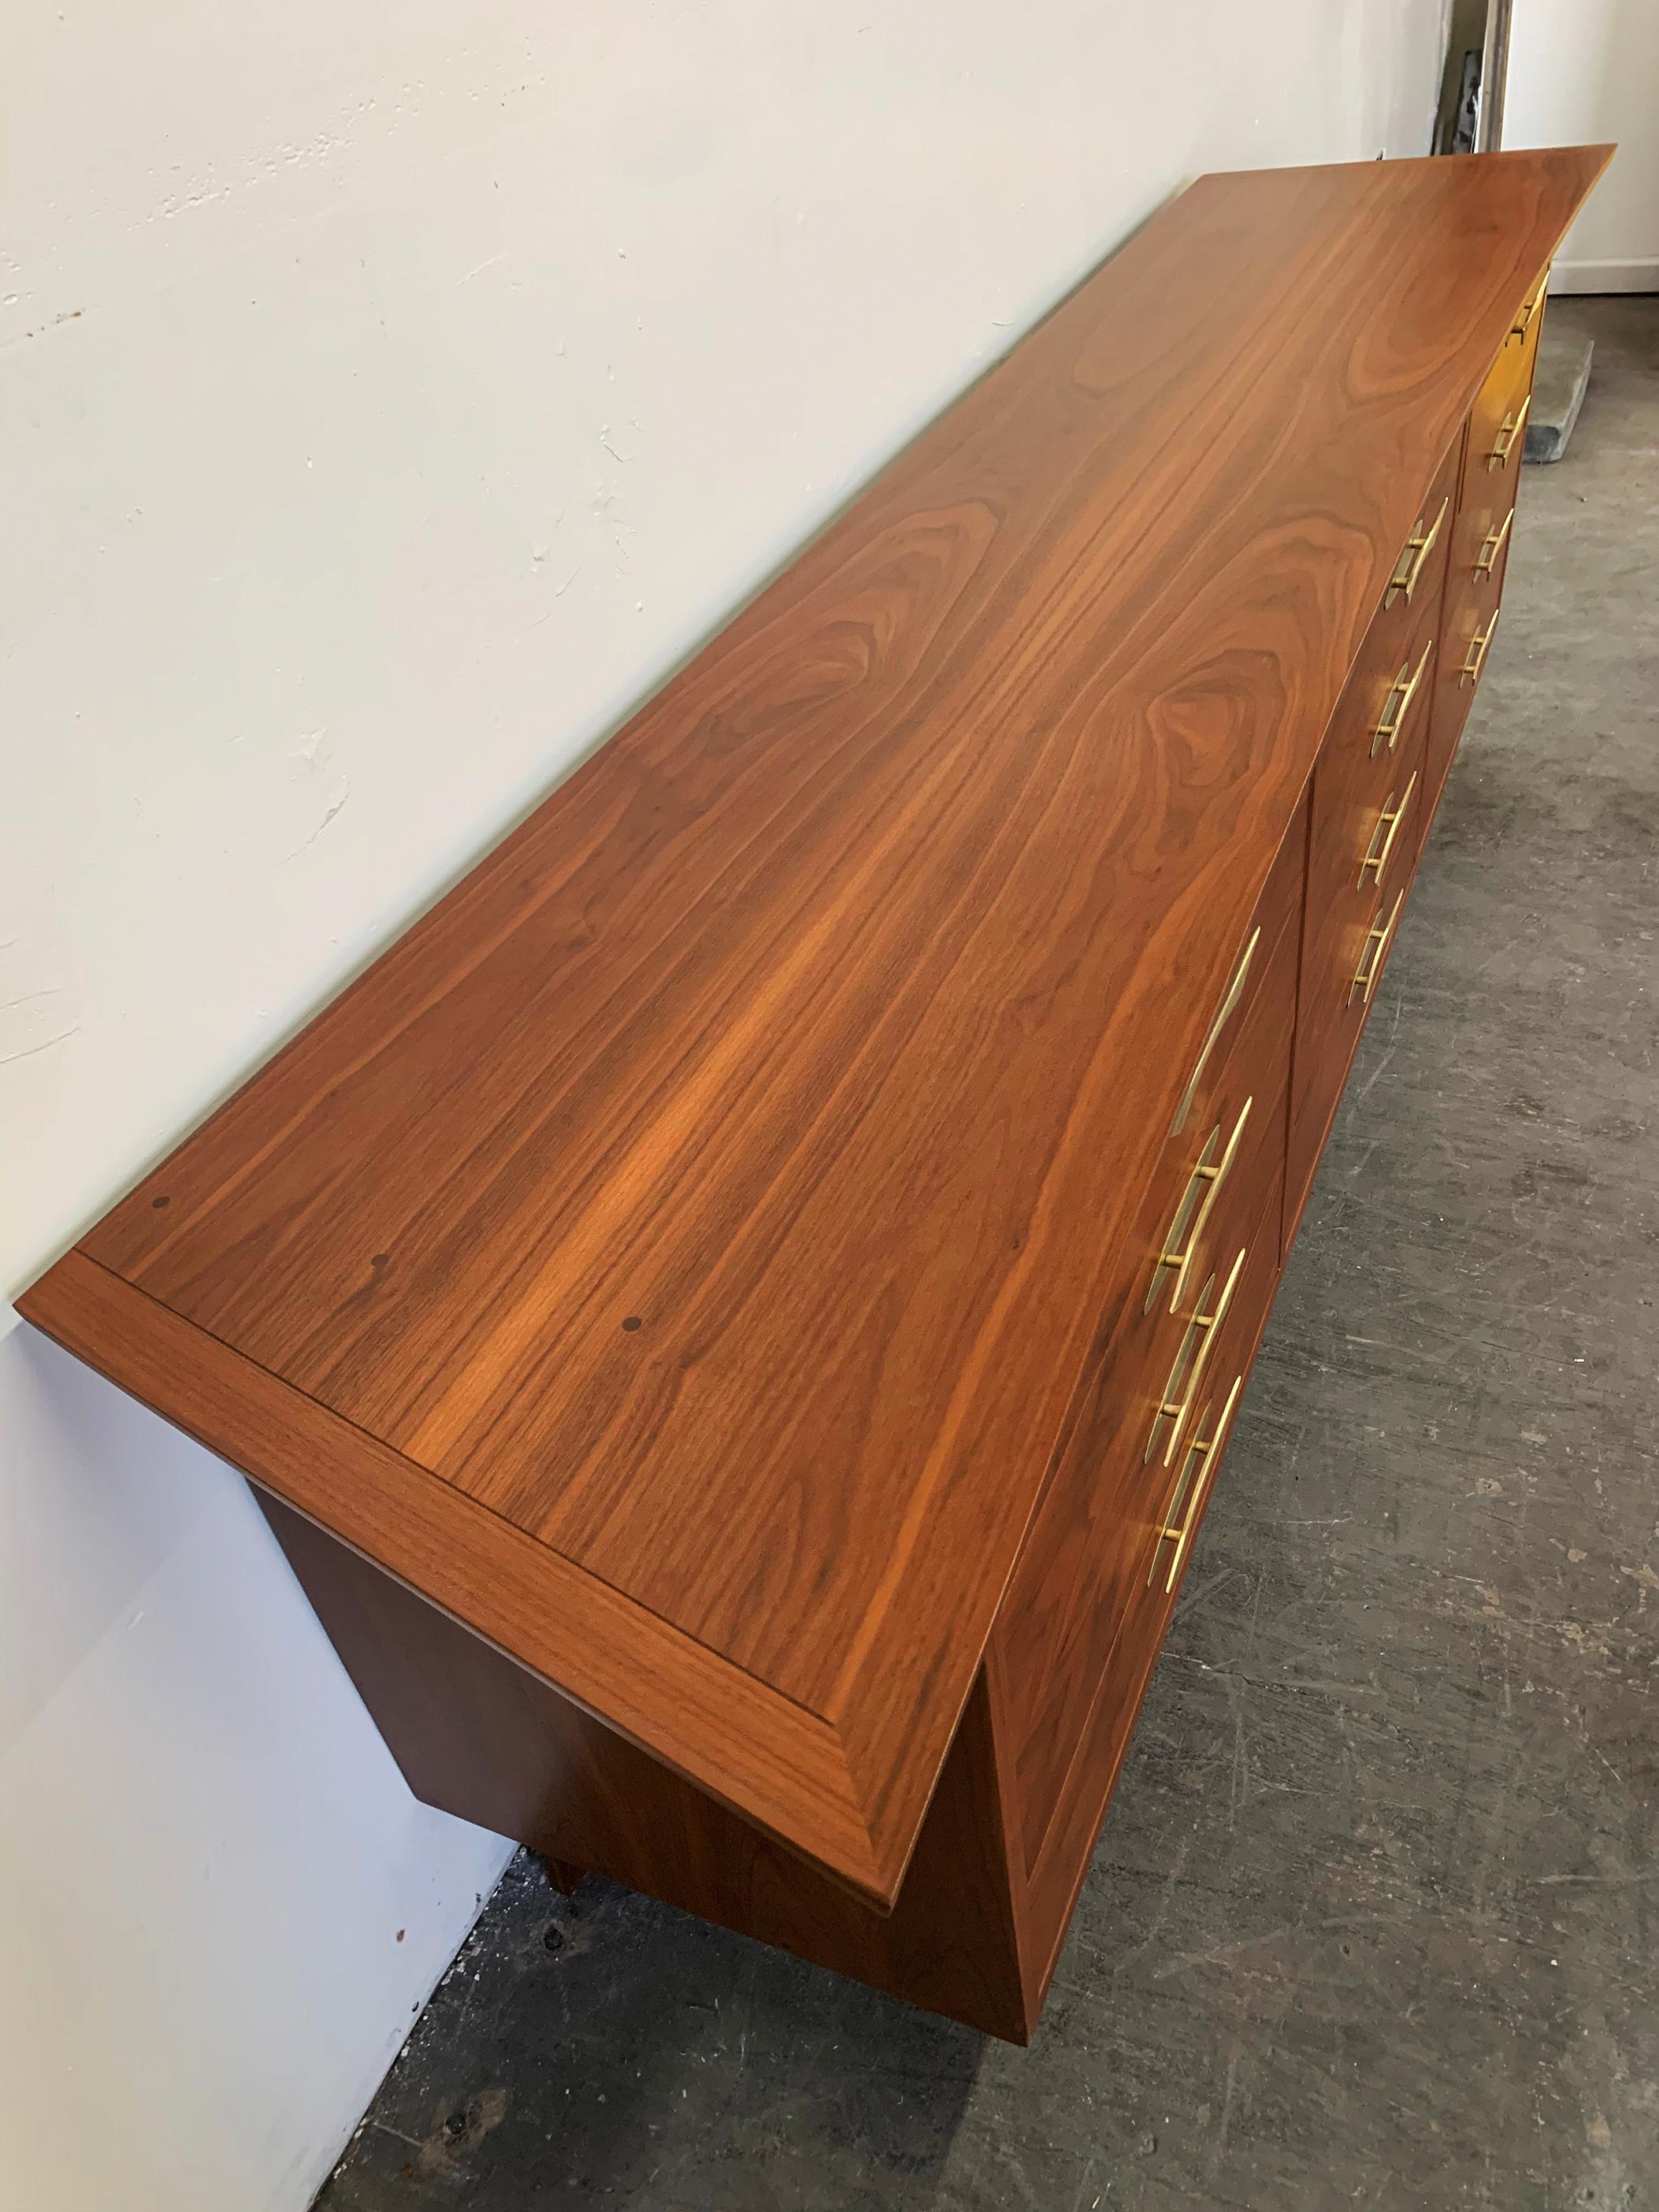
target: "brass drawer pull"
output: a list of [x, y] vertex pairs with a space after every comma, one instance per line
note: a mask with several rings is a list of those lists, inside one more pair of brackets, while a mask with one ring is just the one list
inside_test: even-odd
[[1195, 1062], [1176, 1115], [1171, 1133], [1178, 1134], [1183, 1126], [1206, 1063], [1228, 1019], [1239, 1000], [1261, 933], [1260, 927], [1253, 930], [1242, 952]]
[[1185, 1331], [1151, 1429], [1143, 1455], [1143, 1462], [1151, 1460], [1166, 1422], [1170, 1424], [1162, 1463], [1170, 1466], [1196, 1397], [1216, 1334], [1224, 1319], [1246, 1258], [1246, 1250], [1240, 1249], [1212, 1311], [1204, 1310], [1217, 1283], [1213, 1273], [1206, 1280]]
[[1363, 990], [1364, 1003], [1368, 1005], [1385, 959], [1404, 897], [1404, 888], [1397, 893], [1386, 924], [1374, 923], [1368, 932], [1360, 963], [1348, 988], [1347, 1003], [1352, 1005], [1355, 994]]
[[1380, 744], [1386, 740], [1389, 750], [1393, 751], [1402, 732], [1432, 653], [1434, 641], [1431, 636], [1425, 645], [1414, 671], [1404, 663], [1390, 687], [1379, 720], [1371, 732], [1370, 756], [1374, 757]]
[[1487, 471], [1505, 466], [1517, 440], [1522, 434], [1529, 409], [1531, 395], [1529, 393], [1512, 416], [1507, 414], [1486, 459]]
[[1392, 797], [1381, 813], [1369, 849], [1360, 866], [1358, 882], [1362, 887], [1368, 873], [1374, 872], [1376, 882], [1380, 886], [1401, 822], [1409, 808], [1417, 779], [1417, 771], [1413, 770], [1397, 807], [1393, 805]]
[[[1191, 1541], [1244, 1379], [1242, 1374], [1234, 1380], [1219, 1416], [1207, 1439], [1201, 1436], [1208, 1406], [1198, 1423], [1199, 1432], [1185, 1455], [1155, 1543], [1147, 1578], [1149, 1588], [1156, 1577], [1160, 1553], [1165, 1542], [1175, 1544], [1164, 1586], [1165, 1594], [1172, 1593]], [[1186, 1494], [1194, 1472], [1201, 1468], [1189, 1494]]]
[[1513, 522], [1515, 509], [1511, 507], [1500, 527], [1487, 533], [1483, 541], [1473, 570], [1475, 580], [1492, 574], [1508, 537]]
[[1425, 532], [1421, 516], [1402, 550], [1384, 595], [1384, 607], [1391, 606], [1398, 596], [1408, 602], [1437, 540], [1449, 509], [1449, 496], [1443, 500], [1432, 525]]
[[1477, 629], [1471, 640], [1466, 660], [1459, 671], [1459, 685], [1467, 683], [1472, 687], [1479, 682], [1499, 617], [1496, 610], [1488, 621], [1484, 632]]
[[1511, 341], [1523, 341], [1545, 296], [1548, 274], [1547, 270], [1533, 292], [1524, 301], [1505, 339], [1505, 346]]
[[1247, 1097], [1218, 1160], [1221, 1131], [1218, 1123], [1192, 1172], [1155, 1264], [1142, 1311], [1149, 1311], [1158, 1297], [1164, 1270], [1173, 1268], [1176, 1272], [1170, 1294], [1170, 1310], [1176, 1309], [1210, 1212], [1236, 1158], [1244, 1127], [1252, 1108], [1254, 1097]]

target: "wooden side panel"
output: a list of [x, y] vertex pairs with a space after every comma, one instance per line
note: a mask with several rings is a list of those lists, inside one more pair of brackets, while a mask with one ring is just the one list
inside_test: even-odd
[[834, 1732], [615, 1591], [545, 1551], [497, 1516], [450, 1492], [430, 1476], [75, 1250], [56, 1265], [29, 1295], [28, 1320], [270, 1491], [333, 1528], [347, 1544], [416, 1589], [442, 1577], [458, 1619], [565, 1690], [572, 1703], [605, 1714], [619, 1733], [645, 1737], [649, 1715], [672, 1716], [673, 1728], [652, 1727], [653, 1749], [678, 1771], [714, 1771], [711, 1790], [886, 1904], [896, 1893], [904, 1859], [884, 1873], [872, 1860], [867, 1826]]
[[377, 1570], [270, 1492], [252, 1492], [410, 1787], [425, 1802], [522, 1841], [549, 1857], [586, 1869], [1007, 2040], [1024, 2042], [1030, 2029], [1003, 1837], [1007, 1819], [985, 1683], [977, 1681], [955, 1736], [893, 1910], [885, 1915], [571, 1705], [548, 1685]]

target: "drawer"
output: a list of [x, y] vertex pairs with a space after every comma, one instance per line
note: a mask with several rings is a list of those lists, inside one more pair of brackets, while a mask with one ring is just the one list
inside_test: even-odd
[[1497, 356], [1474, 404], [1462, 477], [1460, 512], [1474, 510], [1487, 520], [1512, 507], [1522, 460], [1538, 340], [1542, 320], [1545, 276], [1539, 279]]
[[1439, 665], [1437, 635], [1442, 609], [1432, 601], [1422, 609], [1394, 674], [1357, 669], [1323, 739], [1312, 781], [1305, 951], [1322, 957], [1325, 939], [1375, 902], [1367, 896], [1395, 879], [1417, 817], [1428, 725]]
[[1394, 566], [1392, 574], [1357, 656], [1353, 678], [1366, 671], [1367, 680], [1386, 689], [1400, 676], [1422, 621], [1438, 604], [1456, 509], [1462, 439], [1444, 456]]
[[1439, 611], [1430, 605], [1413, 635], [1408, 699], [1399, 691], [1379, 722], [1375, 706], [1376, 685], [1358, 671], [1332, 722], [1315, 769], [1289, 1135], [1287, 1215], [1295, 1221], [1388, 953], [1420, 845], [1420, 825], [1425, 815], [1426, 732], [1437, 664], [1431, 624]]
[[[1246, 1261], [1200, 1391], [1200, 1401], [1178, 1460], [1123, 1504], [1112, 1538], [1121, 1559], [1121, 1597], [1113, 1642], [1086, 1673], [1079, 1669], [1051, 1718], [1056, 1735], [1041, 1774], [1029, 1762], [1018, 1770], [1026, 1848], [1026, 1921], [1045, 1981], [1093, 1850], [1111, 1790], [1210, 1499], [1249, 1370], [1279, 1283], [1275, 1192], [1252, 1235], [1242, 1241]], [[1024, 1793], [1042, 1783], [1041, 1800]]]
[[[1141, 1223], [1141, 1256], [1130, 1307], [1082, 1404], [1000, 1611], [994, 1644], [1010, 1729], [1024, 1861], [1034, 1863], [1063, 1789], [1074, 1750], [1146, 1562], [1146, 1533], [1165, 1506], [1203, 1422], [1218, 1412], [1213, 1381], [1237, 1337], [1239, 1302], [1252, 1261], [1278, 1273], [1284, 1164], [1285, 1099], [1282, 1082], [1276, 1099], [1258, 1098], [1250, 1115], [1255, 1139], [1212, 1210], [1197, 1255], [1173, 1300], [1160, 1283], [1150, 1310], [1142, 1302], [1164, 1218]], [[1274, 1035], [1288, 1042], [1289, 1006]]]
[[[1355, 887], [1395, 867], [1400, 854], [1416, 854], [1413, 830], [1423, 793], [1410, 781], [1422, 748], [1434, 690], [1443, 586], [1456, 525], [1450, 511], [1463, 445], [1462, 433], [1442, 464], [1413, 538], [1427, 557], [1408, 597], [1413, 558], [1402, 556], [1325, 732], [1315, 775], [1309, 884], [1310, 902], [1322, 893], [1313, 872], [1322, 861], [1340, 876], [1351, 860]], [[1385, 860], [1379, 845], [1391, 825], [1381, 817], [1405, 799], [1405, 814]], [[1365, 869], [1366, 858], [1375, 853], [1381, 866]]]
[[1506, 337], [1505, 350], [1519, 346], [1526, 350], [1529, 363], [1535, 357], [1551, 268], [1547, 264], [1528, 291]]
[[1154, 1620], [1158, 1638], [1185, 1571], [1277, 1284], [1279, 1272], [1273, 1254], [1271, 1224], [1265, 1215], [1254, 1233], [1241, 1242], [1242, 1267], [1234, 1296], [1199, 1393], [1199, 1403], [1180, 1451], [1167, 1463], [1164, 1489], [1153, 1496], [1156, 1510], [1136, 1534], [1133, 1586], [1122, 1632], [1132, 1641]]
[[[1306, 799], [1297, 807], [1214, 1003], [1212, 1018], [1191, 1064], [1188, 1081], [1176, 1108], [1170, 1141], [1154, 1173], [1152, 1196], [1156, 1206], [1159, 1189], [1173, 1201], [1194, 1164], [1189, 1139], [1194, 1129], [1218, 1118], [1225, 1103], [1224, 1093], [1238, 1042], [1251, 1024], [1261, 1000], [1282, 987], [1273, 962], [1284, 958], [1282, 940], [1288, 931], [1295, 938], [1302, 909], [1306, 846]], [[1293, 980], [1295, 953], [1289, 953]]]
[[1428, 728], [1423, 782], [1425, 804], [1419, 824], [1419, 842], [1438, 802], [1498, 627], [1502, 589], [1506, 568], [1511, 507], [1502, 533], [1493, 533], [1478, 542], [1474, 561], [1461, 562], [1447, 591], [1442, 653], [1438, 662]]
[[1420, 835], [1425, 833], [1439, 799], [1494, 634], [1514, 522], [1525, 428], [1504, 447], [1503, 425], [1513, 425], [1528, 393], [1541, 307], [1541, 290], [1528, 320], [1524, 308], [1480, 395], [1470, 418], [1461, 504], [1452, 536], [1446, 585], [1443, 634], [1430, 721]]
[[1126, 1590], [1121, 1533], [1123, 1486], [1157, 1486], [1145, 1451], [1135, 1459], [1126, 1431], [1121, 1449], [1102, 1430], [1111, 1407], [1152, 1406], [1168, 1380], [1198, 1291], [1205, 1286], [1229, 1236], [1261, 1211], [1264, 1192], [1282, 1192], [1308, 820], [1306, 797], [1297, 809], [1219, 994], [1168, 1141], [1155, 1167], [1102, 1311], [1092, 1371], [1073, 1407], [1053, 1470], [1014, 1571], [997, 1623], [1006, 1705], [1035, 1800], [1052, 1802], [1066, 1725], [1065, 1700], [1055, 1686], [1099, 1669], [1115, 1635]]

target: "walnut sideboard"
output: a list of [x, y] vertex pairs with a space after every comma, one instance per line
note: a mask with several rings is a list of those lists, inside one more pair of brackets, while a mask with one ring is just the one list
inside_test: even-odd
[[1573, 149], [1206, 177], [1166, 207], [927, 430], [632, 720], [40, 1279], [20, 1304], [26, 1318], [244, 1473], [415, 1791], [541, 1850], [570, 1880], [589, 1869], [1005, 2038], [1030, 2037], [1498, 616], [1547, 264], [1607, 151]]

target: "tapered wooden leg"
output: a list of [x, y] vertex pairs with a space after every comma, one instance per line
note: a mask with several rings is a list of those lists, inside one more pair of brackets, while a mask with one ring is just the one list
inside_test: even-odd
[[562, 1894], [570, 1896], [574, 1894], [586, 1877], [586, 1870], [573, 1863], [544, 1852], [537, 1852], [538, 1856], [553, 1887]]

